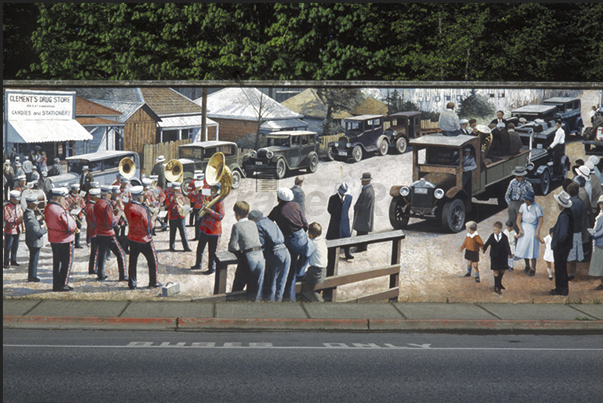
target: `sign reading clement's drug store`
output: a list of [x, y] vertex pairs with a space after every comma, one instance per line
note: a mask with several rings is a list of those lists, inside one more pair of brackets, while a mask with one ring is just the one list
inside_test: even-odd
[[75, 118], [75, 92], [38, 91], [28, 90], [7, 90], [5, 92], [5, 119], [13, 121], [22, 120], [70, 120]]

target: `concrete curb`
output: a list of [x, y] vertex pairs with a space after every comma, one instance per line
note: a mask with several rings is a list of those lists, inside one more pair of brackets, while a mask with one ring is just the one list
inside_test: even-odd
[[372, 332], [397, 331], [409, 331], [468, 332], [475, 331], [484, 332], [515, 331], [538, 332], [552, 332], [556, 331], [596, 333], [603, 333], [603, 320], [451, 320], [429, 319], [279, 319], [199, 318], [149, 318], [95, 317], [43, 316], [3, 316], [4, 329], [52, 329], [119, 330], [144, 330], [197, 331], [354, 331]]

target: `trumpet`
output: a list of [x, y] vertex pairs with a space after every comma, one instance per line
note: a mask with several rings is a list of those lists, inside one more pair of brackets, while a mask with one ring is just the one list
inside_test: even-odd
[[34, 214], [38, 220], [41, 224], [45, 223], [45, 217], [42, 211], [37, 207], [34, 210]]

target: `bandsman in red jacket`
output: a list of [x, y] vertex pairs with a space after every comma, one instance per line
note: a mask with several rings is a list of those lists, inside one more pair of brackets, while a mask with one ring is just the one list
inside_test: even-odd
[[87, 229], [90, 242], [90, 253], [88, 269], [89, 269], [89, 274], [97, 274], [98, 252], [98, 246], [96, 236], [96, 226], [94, 212], [93, 210], [95, 203], [100, 197], [100, 188], [90, 188], [88, 195], [90, 200], [86, 203], [86, 213]]
[[125, 266], [126, 256], [123, 249], [117, 240], [114, 229], [117, 220], [112, 207], [108, 199], [111, 193], [111, 187], [107, 186], [101, 186], [101, 198], [95, 202], [93, 209], [94, 218], [96, 227], [96, 234], [98, 249], [98, 263], [97, 272], [98, 280], [103, 281], [108, 277], [105, 274], [104, 266], [107, 250], [111, 250], [115, 255], [117, 259], [119, 274], [119, 281], [127, 281], [128, 279], [125, 273]]
[[20, 202], [21, 192], [17, 190], [12, 190], [9, 194], [9, 202], [3, 206], [4, 240], [4, 269], [9, 269], [9, 254], [10, 256], [10, 264], [13, 266], [20, 266], [16, 261], [19, 243], [19, 236], [22, 231], [23, 223], [23, 211]]
[[52, 201], [47, 204], [44, 212], [45, 220], [48, 230], [48, 240], [51, 244], [53, 257], [53, 291], [70, 291], [74, 289], [68, 285], [70, 271], [72, 266], [74, 249], [73, 250], [74, 235], [77, 230], [76, 222], [69, 212], [64, 208], [65, 200], [64, 200], [68, 193], [67, 188], [55, 188], [51, 190]]
[[65, 199], [67, 204], [67, 209], [73, 216], [76, 222], [78, 230], [75, 235], [75, 243], [74, 247], [78, 249], [83, 248], [80, 244], [80, 236], [81, 230], [85, 216], [85, 209], [86, 205], [84, 199], [80, 195], [80, 185], [77, 183], [70, 185], [70, 191], [68, 195]]
[[154, 191], [155, 197], [158, 201], [160, 212], [163, 208], [163, 214], [159, 214], [158, 217], [162, 230], [165, 231], [167, 230], [167, 212], [165, 209], [166, 191], [159, 186], [157, 182], [158, 180], [158, 175], [150, 175], [149, 178], [152, 182], [151, 187]]
[[171, 188], [172, 190], [167, 193], [166, 205], [168, 212], [168, 217], [170, 225], [169, 250], [171, 251], [175, 251], [175, 243], [176, 231], [179, 231], [180, 236], [184, 250], [185, 251], [193, 251], [189, 246], [187, 236], [185, 225], [185, 218], [186, 214], [181, 214], [182, 207], [187, 207], [184, 195], [180, 192], [181, 184], [178, 182], [173, 182]]
[[160, 287], [163, 285], [157, 281], [157, 275], [158, 261], [152, 238], [152, 232], [154, 225], [151, 213], [149, 209], [144, 203], [144, 190], [142, 186], [135, 186], [130, 189], [133, 198], [125, 207], [125, 214], [129, 225], [128, 238], [130, 242], [129, 277], [128, 287], [132, 290], [137, 289], [137, 263], [139, 254], [143, 254], [146, 258], [149, 270], [149, 287]]
[[[193, 270], [200, 270], [202, 265], [203, 253], [206, 245], [208, 245], [209, 252], [208, 267], [207, 271], [201, 272], [204, 274], [211, 274], [215, 272], [215, 257], [217, 248], [222, 231], [221, 222], [224, 217], [224, 203], [219, 201], [210, 208], [205, 211], [199, 221], [198, 233], [199, 237], [196, 254], [196, 264], [190, 268]], [[207, 200], [207, 203], [219, 196], [219, 192], [221, 187], [219, 183], [210, 188], [210, 195], [202, 197], [201, 203]]]
[[116, 219], [116, 226], [115, 231], [117, 237], [123, 237], [125, 234], [127, 222], [125, 218], [124, 212], [125, 202], [122, 200], [120, 187], [113, 185], [112, 188], [112, 192], [110, 202], [113, 208]]

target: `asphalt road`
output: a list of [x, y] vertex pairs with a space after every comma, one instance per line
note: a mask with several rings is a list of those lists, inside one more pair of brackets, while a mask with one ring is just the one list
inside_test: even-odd
[[3, 402], [84, 402], [109, 401], [148, 402], [152, 401], [239, 402], [367, 402], [411, 401], [482, 402], [488, 401], [521, 402], [597, 402], [603, 395], [603, 338], [599, 335], [592, 336], [492, 335], [323, 333], [216, 333], [69, 331], [30, 331], [5, 329], [3, 333]]

